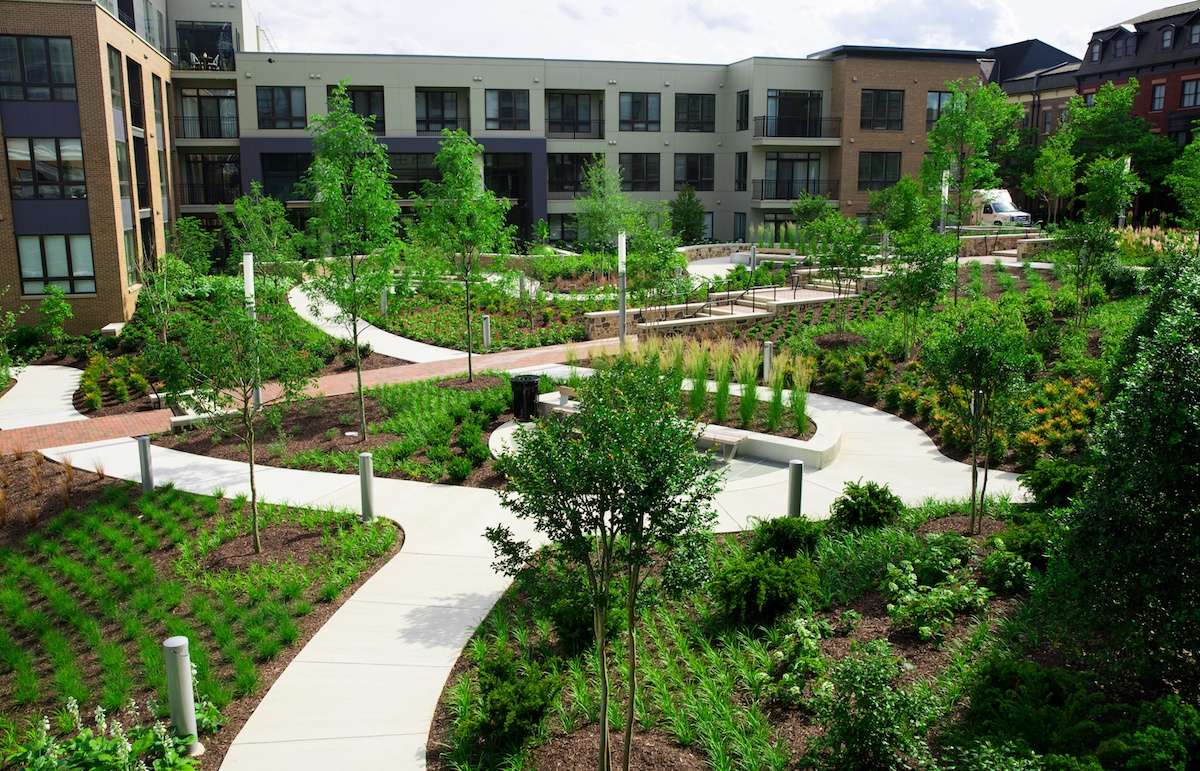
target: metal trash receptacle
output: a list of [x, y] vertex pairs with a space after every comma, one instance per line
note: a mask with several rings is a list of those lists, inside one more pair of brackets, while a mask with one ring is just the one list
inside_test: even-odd
[[535, 375], [514, 375], [511, 380], [513, 399], [513, 409], [514, 415], [518, 421], [527, 422], [533, 419], [537, 412], [537, 401], [539, 393], [539, 377]]

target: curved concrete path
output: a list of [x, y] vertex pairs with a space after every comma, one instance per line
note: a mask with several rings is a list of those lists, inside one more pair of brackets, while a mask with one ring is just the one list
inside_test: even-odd
[[78, 412], [73, 405], [73, 397], [82, 376], [82, 370], [72, 367], [53, 365], [29, 365], [13, 371], [16, 382], [11, 389], [0, 398], [0, 430], [6, 430], [74, 421], [87, 420], [86, 416]]
[[[360, 318], [359, 325], [359, 341], [370, 344], [373, 351], [402, 360], [415, 363], [433, 362], [467, 357], [465, 352], [436, 346], [405, 338], [377, 327]], [[331, 320], [334, 316], [334, 306], [323, 301], [318, 304], [318, 313], [313, 312], [311, 299], [302, 286], [296, 286], [288, 293], [289, 302], [298, 315], [334, 338], [345, 340], [351, 338], [346, 326]]]

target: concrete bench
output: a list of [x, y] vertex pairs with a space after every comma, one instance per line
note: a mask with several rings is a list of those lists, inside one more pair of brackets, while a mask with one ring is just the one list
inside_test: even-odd
[[728, 463], [735, 459], [738, 447], [748, 439], [749, 432], [742, 430], [730, 428], [724, 426], [706, 425], [700, 436], [700, 440], [721, 447], [723, 462]]

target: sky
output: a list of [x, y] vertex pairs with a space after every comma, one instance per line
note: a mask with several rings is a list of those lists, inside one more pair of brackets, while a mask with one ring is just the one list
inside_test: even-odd
[[1165, 4], [1170, 0], [871, 0], [438, 0], [249, 0], [251, 12], [267, 35], [264, 50], [303, 52], [394, 53], [729, 63], [754, 55], [798, 58], [839, 44], [888, 45], [977, 49], [1036, 37], [1080, 57], [1092, 32]]

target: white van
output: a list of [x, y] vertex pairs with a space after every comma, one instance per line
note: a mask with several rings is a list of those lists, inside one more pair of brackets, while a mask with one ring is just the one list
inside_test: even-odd
[[1010, 225], [1027, 226], [1031, 224], [1031, 215], [1016, 208], [1008, 191], [1004, 189], [992, 189], [990, 190], [975, 190], [972, 199], [972, 208], [970, 224], [999, 226]]

